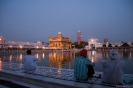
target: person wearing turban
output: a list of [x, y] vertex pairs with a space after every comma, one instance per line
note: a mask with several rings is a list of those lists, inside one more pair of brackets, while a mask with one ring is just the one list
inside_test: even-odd
[[84, 49], [80, 51], [80, 56], [75, 59], [74, 68], [74, 75], [77, 81], [78, 80], [84, 81], [88, 80], [89, 77], [93, 76], [94, 72], [93, 65], [94, 67], [94, 63], [92, 63], [89, 59], [88, 57], [87, 59], [87, 51], [88, 50]]
[[109, 54], [110, 59], [108, 60], [102, 60], [103, 72], [101, 76], [101, 78], [103, 83], [108, 83], [112, 85], [119, 84], [123, 84], [123, 78], [124, 80], [123, 75], [122, 67], [124, 66], [125, 62], [121, 60], [118, 59], [118, 51], [116, 50], [111, 50]]

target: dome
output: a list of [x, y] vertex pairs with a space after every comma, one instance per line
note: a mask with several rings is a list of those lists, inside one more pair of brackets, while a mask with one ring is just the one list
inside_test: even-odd
[[58, 34], [63, 34], [60, 32], [58, 32]]

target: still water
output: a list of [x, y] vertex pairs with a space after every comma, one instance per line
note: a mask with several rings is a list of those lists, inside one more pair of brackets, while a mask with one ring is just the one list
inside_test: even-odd
[[[43, 51], [45, 52], [40, 52], [32, 53], [32, 55], [34, 55], [37, 59], [38, 57], [37, 65], [40, 66], [52, 67], [56, 68], [60, 68], [73, 69], [74, 67], [74, 61], [77, 56], [79, 56], [79, 52], [69, 52], [53, 51]], [[88, 55], [89, 59], [93, 62], [95, 62], [95, 68], [94, 66], [95, 71], [102, 71], [103, 69], [101, 64], [101, 60], [106, 59], [106, 60], [109, 59], [109, 52], [100, 52], [92, 51], [88, 51]], [[133, 74], [133, 52], [119, 52], [119, 59], [125, 61], [125, 66], [123, 68], [124, 73], [127, 74]], [[22, 63], [22, 61], [23, 57], [27, 54], [25, 53], [14, 53], [10, 54], [4, 53], [0, 53], [0, 60], [4, 62], [15, 63]]]

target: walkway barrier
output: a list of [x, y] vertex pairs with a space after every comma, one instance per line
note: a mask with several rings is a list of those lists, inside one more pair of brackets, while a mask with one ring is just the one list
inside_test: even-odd
[[[1, 69], [9, 70], [10, 71], [16, 73], [14, 72], [19, 72], [19, 74], [26, 74], [33, 75], [33, 77], [38, 76], [51, 78], [58, 79], [61, 81], [62, 80], [66, 80], [67, 82], [69, 81], [88, 84], [98, 85], [112, 87], [116, 87], [119, 85], [113, 85], [102, 83], [101, 79], [97, 76], [103, 72], [94, 72], [96, 73], [93, 78], [92, 78], [87, 81], [77, 81], [74, 76], [74, 70], [70, 69], [53, 68], [49, 67], [39, 66], [36, 67], [38, 68], [34, 71], [27, 71], [23, 70], [23, 64], [9, 63], [3, 62], [1, 67], [0, 68]], [[123, 75], [126, 77], [130, 77], [133, 78], [133, 75], [131, 74], [127, 74]], [[123, 86], [130, 86], [128, 85], [132, 86], [133, 84], [133, 83], [127, 84], [124, 83]], [[79, 84], [78, 86], [76, 85], [74, 85], [77, 86], [78, 88]]]

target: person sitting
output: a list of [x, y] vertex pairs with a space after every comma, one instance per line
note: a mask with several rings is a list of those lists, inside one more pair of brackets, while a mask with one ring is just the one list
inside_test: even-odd
[[124, 66], [125, 62], [121, 60], [118, 60], [118, 51], [116, 50], [111, 50], [109, 54], [110, 58], [110, 60], [102, 60], [103, 72], [101, 76], [102, 82], [104, 83], [108, 83], [112, 85], [118, 84], [116, 85], [120, 84], [123, 84], [123, 78], [124, 80], [122, 68]]
[[35, 57], [31, 55], [31, 50], [27, 50], [27, 52], [26, 50], [27, 54], [23, 59], [24, 66], [24, 70], [30, 70], [31, 71], [36, 69], [36, 64], [37, 58], [35, 58]]
[[84, 81], [88, 80], [89, 77], [93, 76], [94, 72], [93, 65], [94, 67], [94, 63], [92, 63], [89, 59], [88, 57], [87, 59], [87, 51], [88, 50], [84, 49], [80, 51], [80, 56], [75, 59], [74, 68], [74, 75], [76, 79], [77, 80]]

